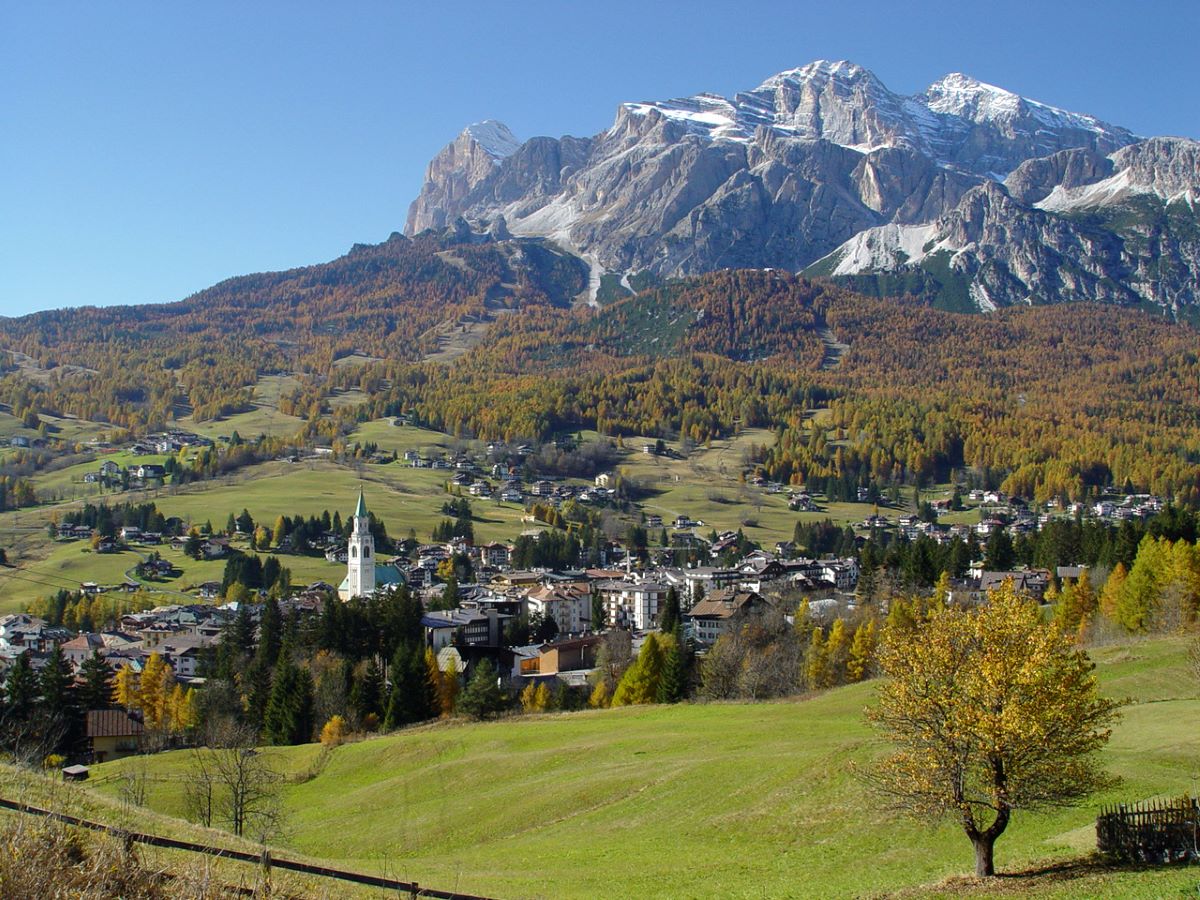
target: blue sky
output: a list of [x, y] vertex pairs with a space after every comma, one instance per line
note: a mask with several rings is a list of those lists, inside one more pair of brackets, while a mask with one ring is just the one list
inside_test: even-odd
[[769, 74], [819, 58], [850, 59], [870, 68], [894, 91], [915, 92], [946, 72], [960, 71], [1055, 105], [1099, 116], [1144, 134], [1200, 135], [1200, 59], [1193, 49], [1200, 16], [1197, 2], [1047, 2], [755, 2], [453, 3], [97, 3], [40, 1], [2, 4], [0, 32], [0, 315], [62, 306], [176, 300], [229, 276], [323, 261], [400, 229], [430, 157], [468, 123], [486, 118], [502, 119], [522, 139], [538, 134], [592, 134], [608, 126], [619, 102], [752, 88]]

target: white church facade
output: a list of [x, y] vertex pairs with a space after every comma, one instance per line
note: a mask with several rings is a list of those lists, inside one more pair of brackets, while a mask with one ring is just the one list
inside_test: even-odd
[[398, 567], [392, 564], [380, 564], [376, 556], [373, 536], [370, 531], [370, 523], [364, 495], [361, 488], [358, 501], [352, 517], [352, 528], [347, 553], [347, 575], [339, 587], [338, 594], [341, 600], [346, 601], [356, 596], [365, 597], [372, 595], [376, 590], [404, 584], [405, 580]]

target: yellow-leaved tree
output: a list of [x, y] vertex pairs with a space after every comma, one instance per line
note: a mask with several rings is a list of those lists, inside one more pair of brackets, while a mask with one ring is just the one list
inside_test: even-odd
[[1071, 805], [1112, 781], [1099, 767], [1093, 754], [1107, 742], [1119, 703], [1099, 696], [1093, 664], [1060, 621], [1045, 623], [1037, 605], [1016, 592], [1009, 580], [978, 609], [950, 608], [912, 628], [887, 628], [878, 661], [885, 678], [876, 705], [867, 711], [868, 719], [897, 747], [867, 774], [868, 780], [900, 810], [920, 818], [935, 819], [948, 815], [958, 820], [974, 847], [977, 876], [994, 876], [994, 843], [1007, 827], [1014, 811]]
[[138, 704], [138, 675], [131, 667], [126, 665], [118, 669], [114, 682], [113, 694], [114, 700], [117, 704], [128, 709], [136, 708]]

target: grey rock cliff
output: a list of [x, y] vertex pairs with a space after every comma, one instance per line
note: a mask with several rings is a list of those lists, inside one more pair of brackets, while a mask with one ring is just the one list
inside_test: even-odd
[[[895, 95], [873, 73], [852, 63], [820, 61], [770, 77], [758, 87], [727, 98], [712, 94], [621, 105], [611, 128], [590, 138], [536, 138], [520, 143], [498, 122], [469, 127], [429, 164], [425, 186], [409, 210], [406, 234], [442, 227], [460, 217], [483, 226], [500, 219], [513, 235], [547, 237], [590, 262], [594, 288], [603, 272], [679, 275], [730, 267], [773, 267], [857, 276], [926, 264], [926, 242], [953, 256], [948, 270], [982, 309], [1006, 303], [1090, 299], [1118, 302], [1191, 303], [1196, 288], [1187, 284], [1195, 250], [1187, 204], [1196, 191], [1196, 144], [1178, 139], [1140, 140], [1126, 129], [1040, 103], [959, 74], [947, 75], [916, 96]], [[1138, 213], [1112, 217], [1109, 211], [1132, 204]]]

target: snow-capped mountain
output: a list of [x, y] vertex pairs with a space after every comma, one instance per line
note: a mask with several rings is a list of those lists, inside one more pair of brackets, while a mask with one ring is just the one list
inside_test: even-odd
[[854, 278], [859, 286], [877, 291], [882, 283], [902, 277], [908, 288], [919, 285], [930, 295], [944, 299], [966, 297], [975, 307], [987, 310], [1003, 305], [1071, 300], [1095, 300], [1125, 304], [1151, 303], [1175, 313], [1200, 301], [1200, 143], [1185, 139], [1155, 138], [1128, 146], [1106, 156], [1091, 150], [1069, 150], [1023, 163], [1001, 184], [990, 182], [968, 191], [956, 207], [928, 224], [880, 226], [861, 232], [809, 269], [809, 273]]
[[[727, 98], [707, 93], [676, 100], [623, 103], [610, 129], [589, 138], [533, 138], [521, 143], [499, 122], [470, 126], [430, 162], [424, 187], [409, 210], [406, 231], [411, 234], [463, 218], [522, 236], [549, 237], [589, 262], [594, 293], [604, 273], [669, 276], [732, 267], [772, 267], [801, 270], [822, 259], [822, 267], [851, 275], [911, 264], [918, 236], [939, 234], [945, 219], [984, 197], [989, 209], [1010, 203], [1035, 215], [1063, 218], [1084, 195], [1127, 196], [1125, 185], [1096, 186], [1129, 166], [1120, 154], [1144, 145], [1127, 129], [1028, 99], [961, 74], [949, 74], [913, 97], [893, 93], [869, 70], [849, 62], [820, 61], [772, 76], [755, 88]], [[1173, 155], [1170, 164], [1158, 158], [1140, 178], [1186, 185], [1194, 175], [1193, 163]], [[1041, 298], [1049, 302], [1069, 295], [1061, 292]], [[1035, 183], [1046, 191], [1032, 199]]]

